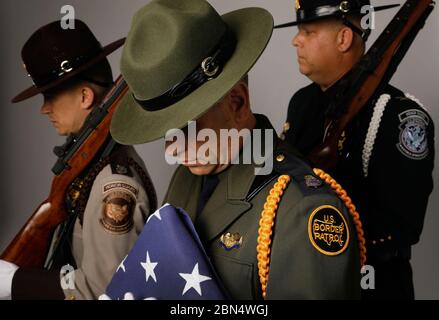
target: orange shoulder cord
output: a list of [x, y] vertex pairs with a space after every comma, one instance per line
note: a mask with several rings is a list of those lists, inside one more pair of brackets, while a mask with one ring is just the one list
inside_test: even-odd
[[[263, 298], [265, 299], [269, 273], [270, 255], [270, 251], [272, 231], [275, 221], [276, 212], [280, 201], [284, 191], [292, 179], [287, 175], [283, 175], [278, 178], [278, 180], [270, 191], [264, 206], [259, 224], [257, 251], [258, 270], [262, 291]], [[353, 218], [357, 233], [360, 250], [360, 262], [362, 267], [366, 261], [366, 251], [364, 233], [362, 229], [362, 224], [358, 213], [350, 198], [345, 191], [336, 181], [323, 171], [319, 169], [314, 169], [314, 173], [318, 176], [330, 186], [344, 202], [350, 213]]]
[[259, 235], [257, 241], [258, 242], [257, 249], [258, 270], [260, 281], [262, 288], [263, 297], [265, 300], [268, 279], [270, 259], [270, 251], [272, 231], [275, 221], [275, 217], [278, 206], [284, 191], [291, 180], [291, 178], [287, 175], [281, 175], [278, 179], [273, 188], [271, 189], [264, 206], [259, 224], [260, 227], [258, 233]]
[[313, 172], [329, 185], [337, 194], [340, 199], [344, 201], [346, 207], [348, 208], [349, 212], [353, 219], [356, 229], [359, 247], [360, 257], [360, 262], [361, 266], [364, 266], [366, 262], [366, 241], [364, 237], [364, 233], [359, 213], [356, 210], [355, 206], [345, 190], [328, 174], [323, 171], [323, 170], [315, 168]]

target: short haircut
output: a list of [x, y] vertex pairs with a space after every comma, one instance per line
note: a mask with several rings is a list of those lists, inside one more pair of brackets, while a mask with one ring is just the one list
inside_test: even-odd
[[91, 88], [95, 95], [94, 104], [95, 105], [99, 104], [104, 98], [107, 93], [111, 88], [114, 82], [113, 81], [112, 69], [107, 59], [106, 58], [89, 68], [75, 76], [58, 86], [54, 88], [47, 90], [47, 93], [56, 94], [63, 91], [69, 90], [76, 87], [80, 85], [85, 85]]

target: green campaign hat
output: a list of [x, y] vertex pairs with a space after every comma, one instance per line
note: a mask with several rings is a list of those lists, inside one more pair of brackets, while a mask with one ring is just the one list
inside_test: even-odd
[[221, 100], [240, 79], [247, 74], [263, 52], [271, 36], [273, 28], [273, 19], [270, 13], [261, 8], [247, 8], [234, 11], [221, 16], [205, 0], [156, 0], [141, 8], [135, 15], [123, 51], [121, 62], [121, 72], [130, 89], [116, 110], [111, 123], [111, 134], [116, 141], [123, 144], [140, 144], [155, 140], [165, 136], [168, 130], [185, 127], [188, 121], [195, 120], [204, 114], [216, 103]]

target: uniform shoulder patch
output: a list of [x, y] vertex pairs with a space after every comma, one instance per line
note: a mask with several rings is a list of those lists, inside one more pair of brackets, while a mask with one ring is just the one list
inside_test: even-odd
[[110, 162], [111, 168], [113, 174], [125, 175], [130, 177], [134, 177], [133, 176], [129, 163], [128, 157], [125, 152], [122, 151], [125, 149], [121, 149], [111, 154], [110, 158]]
[[405, 156], [414, 160], [421, 160], [427, 157], [429, 153], [427, 130], [430, 120], [428, 116], [424, 111], [416, 109], [411, 109], [403, 112], [398, 115], [400, 123], [399, 127], [400, 131], [399, 137], [399, 141], [396, 146], [399, 151]]
[[104, 194], [102, 214], [100, 221], [105, 230], [113, 234], [124, 234], [130, 231], [133, 225], [133, 215], [136, 203], [137, 189], [128, 184], [120, 182], [114, 182], [104, 185]]
[[314, 248], [321, 253], [328, 256], [334, 256], [339, 255], [347, 249], [350, 239], [349, 229], [346, 220], [341, 212], [333, 206], [329, 205], [323, 205], [315, 209], [310, 215], [308, 223], [308, 233], [310, 241]]
[[106, 183], [103, 187], [103, 193], [105, 194], [111, 191], [112, 190], [120, 190], [125, 191], [130, 193], [136, 198], [138, 194], [138, 189], [131, 185], [123, 182], [119, 182], [118, 181], [114, 182]]

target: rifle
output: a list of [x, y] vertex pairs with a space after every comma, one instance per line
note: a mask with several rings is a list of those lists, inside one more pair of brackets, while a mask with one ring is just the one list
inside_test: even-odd
[[101, 104], [95, 107], [90, 114], [76, 138], [70, 137], [63, 146], [54, 148], [55, 154], [59, 157], [55, 165], [52, 169], [54, 176], [48, 198], [38, 207], [2, 254], [0, 258], [13, 263], [21, 267], [42, 268], [50, 248], [52, 237], [55, 230], [59, 225], [68, 219], [69, 215], [65, 207], [65, 195], [68, 188], [75, 179], [85, 170], [109, 139], [109, 129], [112, 116], [117, 106], [128, 90], [126, 83], [120, 75], [114, 85]]
[[334, 109], [338, 111], [338, 115], [329, 121], [323, 142], [312, 151], [308, 157], [314, 165], [326, 170], [334, 168], [339, 159], [338, 145], [344, 131], [351, 121], [372, 98], [382, 91], [391, 79], [401, 61], [419, 32], [425, 24], [426, 20], [434, 8], [435, 2], [431, 0], [408, 0], [402, 7], [373, 45], [347, 76], [340, 81], [340, 89], [337, 93], [335, 99], [331, 104]]

